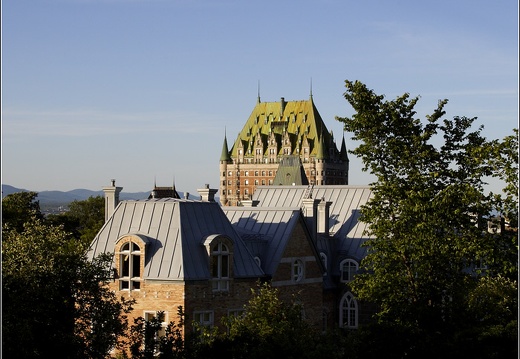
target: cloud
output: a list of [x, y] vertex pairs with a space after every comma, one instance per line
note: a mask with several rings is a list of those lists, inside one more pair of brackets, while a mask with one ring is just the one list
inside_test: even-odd
[[109, 135], [136, 134], [170, 134], [212, 133], [220, 127], [214, 125], [218, 120], [215, 115], [187, 112], [157, 112], [135, 113], [115, 113], [106, 111], [86, 110], [77, 109], [60, 111], [46, 110], [42, 111], [32, 110], [4, 109], [2, 123], [4, 139], [9, 139], [33, 137], [83, 137]]

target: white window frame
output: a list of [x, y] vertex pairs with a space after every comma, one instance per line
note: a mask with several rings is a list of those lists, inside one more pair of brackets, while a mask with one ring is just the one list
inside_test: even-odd
[[[340, 264], [340, 281], [344, 283], [347, 283], [353, 280], [355, 274], [359, 268], [359, 266], [358, 262], [352, 259], [344, 259]], [[347, 270], [344, 266], [348, 266]]]
[[210, 328], [213, 327], [214, 323], [214, 313], [211, 309], [206, 311], [195, 311], [193, 315], [193, 321], [197, 323], [202, 326]]
[[[142, 279], [141, 266], [141, 260], [143, 253], [141, 250], [140, 245], [132, 241], [130, 241], [123, 244], [119, 252], [119, 289], [126, 291], [139, 291], [141, 286]], [[136, 266], [137, 265], [137, 273], [135, 273]], [[122, 249], [128, 246], [128, 249]]]
[[229, 291], [230, 274], [231, 258], [231, 252], [227, 244], [223, 243], [222, 241], [218, 241], [218, 242], [211, 245], [211, 255], [212, 265], [211, 269], [212, 273], [212, 288], [214, 292], [221, 291]]
[[358, 328], [358, 305], [357, 301], [354, 297], [351, 292], [346, 292], [343, 296], [340, 303], [339, 312], [339, 320], [340, 318], [339, 326], [343, 328], [347, 328], [354, 329]]

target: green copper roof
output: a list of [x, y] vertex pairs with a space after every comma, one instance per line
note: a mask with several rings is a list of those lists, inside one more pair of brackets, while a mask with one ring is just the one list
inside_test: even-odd
[[318, 141], [316, 158], [319, 159], [328, 159], [328, 153], [325, 148], [325, 146], [323, 140], [324, 136], [323, 135], [319, 138], [321, 139]]
[[245, 156], [251, 155], [252, 156], [254, 152], [252, 148], [257, 141], [261, 141], [266, 155], [268, 139], [273, 135], [278, 145], [279, 152], [278, 155], [282, 155], [282, 143], [287, 135], [291, 143], [291, 155], [296, 155], [301, 148], [302, 144], [308, 143], [310, 148], [309, 155], [312, 157], [317, 155], [319, 134], [323, 134], [324, 139], [325, 153], [329, 153], [329, 146], [334, 142], [315, 106], [311, 96], [310, 100], [292, 101], [286, 101], [282, 98], [280, 102], [257, 102], [252, 112], [244, 126], [238, 135], [231, 150], [230, 154], [233, 158], [237, 157], [237, 147], [243, 147]]
[[273, 181], [273, 185], [308, 185], [309, 183], [299, 157], [297, 156], [284, 156], [281, 160], [275, 177]]
[[228, 148], [226, 134], [225, 136], [222, 151], [220, 159], [220, 161], [231, 161], [230, 153], [229, 152]]

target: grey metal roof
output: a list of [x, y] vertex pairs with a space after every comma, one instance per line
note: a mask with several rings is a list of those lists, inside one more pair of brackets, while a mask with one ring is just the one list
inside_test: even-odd
[[205, 239], [212, 235], [219, 234], [225, 235], [232, 240], [234, 247], [234, 277], [260, 277], [265, 275], [258, 265], [240, 237], [224, 214], [219, 204], [214, 202], [204, 202], [169, 198], [167, 199], [153, 199], [134, 201], [124, 201], [119, 204], [111, 216], [94, 239], [88, 253], [90, 259], [101, 253], [106, 252], [113, 253], [117, 240], [125, 235], [133, 234], [147, 239], [144, 279], [177, 280], [193, 280], [210, 278], [207, 253], [204, 246]]
[[327, 268], [334, 274], [339, 272], [339, 267], [334, 264], [346, 258], [351, 258], [360, 261], [366, 254], [367, 248], [362, 245], [369, 238], [364, 232], [369, 224], [359, 221], [361, 207], [372, 197], [372, 192], [369, 186], [329, 185], [311, 187], [307, 186], [258, 186], [253, 196], [253, 201], [259, 201], [258, 207], [300, 207], [303, 198], [310, 195], [314, 198], [321, 199], [331, 202], [329, 217], [329, 225], [331, 234], [334, 238], [319, 236], [317, 243], [318, 250], [327, 254], [329, 263], [333, 263], [332, 267]]
[[256, 207], [223, 207], [224, 212], [241, 236], [253, 255], [260, 258], [264, 272], [269, 275], [274, 274], [282, 256], [287, 243], [300, 215], [300, 208], [278, 208]]

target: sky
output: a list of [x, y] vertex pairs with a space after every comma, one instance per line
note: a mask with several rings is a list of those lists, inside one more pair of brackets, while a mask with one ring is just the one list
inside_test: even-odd
[[[34, 191], [83, 189], [99, 190], [113, 179], [126, 192], [150, 191], [155, 183], [159, 186], [176, 185], [177, 191], [194, 193], [206, 184], [219, 188], [219, 160], [225, 134], [231, 145], [254, 108], [259, 92], [262, 101], [307, 100], [312, 89], [314, 102], [328, 129], [332, 130], [339, 147], [343, 135], [350, 150], [357, 145], [335, 117], [351, 116], [354, 112], [344, 97], [345, 80], [359, 80], [389, 100], [406, 93], [421, 97], [416, 107], [420, 119], [432, 113], [440, 99], [448, 99], [446, 119], [456, 116], [477, 117], [476, 126], [484, 125], [483, 134], [490, 139], [502, 139], [518, 127], [518, 2], [511, 0], [368, 1], [335, 0], [263, 1], [215, 0], [2, 0], [2, 183]], [[361, 160], [350, 155], [350, 185], [368, 185], [374, 178], [363, 170]]]

